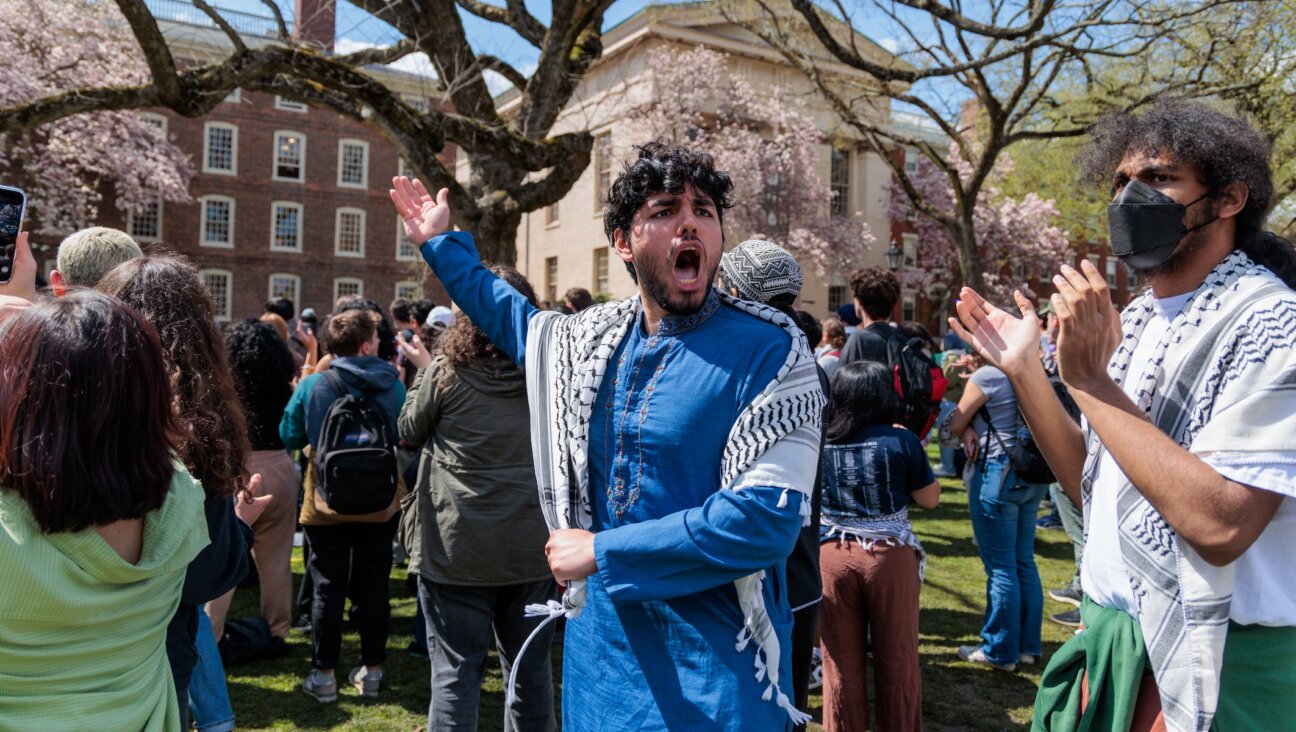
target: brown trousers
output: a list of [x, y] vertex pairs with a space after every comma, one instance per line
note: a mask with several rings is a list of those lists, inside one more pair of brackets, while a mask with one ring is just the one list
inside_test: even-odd
[[[292, 589], [291, 556], [298, 509], [299, 478], [296, 465], [285, 450], [265, 450], [249, 453], [245, 464], [248, 474], [262, 474], [261, 495], [272, 495], [272, 499], [252, 527], [254, 535], [252, 554], [259, 576], [261, 613], [269, 625], [272, 635], [283, 639], [290, 632], [292, 616]], [[206, 607], [216, 639], [220, 640], [228, 609], [234, 595], [232, 591], [210, 602]]]
[[869, 650], [873, 651], [873, 696], [878, 719], [876, 729], [892, 732], [922, 731], [922, 686], [918, 650], [919, 598], [918, 556], [913, 548], [877, 543], [868, 548], [855, 541], [832, 541], [821, 544], [820, 566], [823, 583], [823, 597], [820, 626], [823, 651], [824, 728], [829, 732], [860, 732], [869, 729], [869, 699], [866, 680], [866, 663]]

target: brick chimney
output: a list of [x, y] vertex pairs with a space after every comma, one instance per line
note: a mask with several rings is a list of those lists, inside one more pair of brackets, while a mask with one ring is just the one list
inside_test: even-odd
[[336, 15], [335, 0], [296, 0], [294, 37], [327, 51], [332, 51], [334, 47], [336, 24]]

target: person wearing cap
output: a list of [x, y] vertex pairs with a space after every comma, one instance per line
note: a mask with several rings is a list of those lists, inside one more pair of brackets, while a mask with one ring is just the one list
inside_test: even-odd
[[[819, 565], [819, 524], [822, 482], [817, 472], [811, 503], [810, 523], [802, 528], [796, 544], [787, 561], [788, 597], [793, 610], [792, 655], [792, 677], [795, 704], [804, 709], [808, 700], [811, 667], [815, 649], [822, 588]], [[795, 258], [775, 243], [762, 240], [747, 240], [722, 257], [720, 264], [720, 283], [731, 295], [771, 306], [795, 320], [797, 316], [792, 307], [803, 285], [803, 273]], [[828, 377], [822, 368], [816, 365], [821, 388], [826, 398], [829, 391]]]

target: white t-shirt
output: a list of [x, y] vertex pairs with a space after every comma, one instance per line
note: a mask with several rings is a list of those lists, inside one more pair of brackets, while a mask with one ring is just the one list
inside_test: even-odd
[[[1296, 558], [1296, 468], [1288, 454], [1267, 461], [1264, 454], [1248, 453], [1245, 461], [1237, 461], [1238, 453], [1210, 453], [1197, 455], [1229, 480], [1276, 492], [1285, 497], [1273, 519], [1253, 545], [1236, 561], [1235, 585], [1229, 618], [1238, 623], [1285, 627], [1296, 626], [1296, 582], [1291, 581], [1292, 563]], [[1117, 517], [1117, 491], [1125, 478], [1109, 452], [1103, 451], [1093, 482], [1087, 517], [1089, 531], [1081, 568], [1082, 589], [1095, 603], [1134, 615], [1135, 602], [1121, 556]], [[1193, 293], [1178, 296], [1155, 300], [1154, 312], [1136, 346], [1124, 386], [1126, 393], [1133, 398], [1153, 351], [1172, 321]]]

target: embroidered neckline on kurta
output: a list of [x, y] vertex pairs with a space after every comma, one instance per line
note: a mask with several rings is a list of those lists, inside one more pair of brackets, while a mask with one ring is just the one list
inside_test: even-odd
[[661, 318], [655, 336], [676, 336], [696, 328], [708, 320], [720, 308], [720, 302], [713, 288], [708, 290], [707, 296], [702, 306], [695, 313], [684, 315], [666, 315]]

